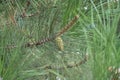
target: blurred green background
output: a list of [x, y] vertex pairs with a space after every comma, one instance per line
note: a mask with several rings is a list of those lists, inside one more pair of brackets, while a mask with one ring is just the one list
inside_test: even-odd
[[[120, 0], [0, 0], [0, 77], [4, 80], [119, 80], [119, 76], [120, 72], [118, 70], [120, 66], [120, 45], [119, 41], [120, 23], [119, 19], [120, 17]], [[65, 25], [69, 24], [76, 15], [79, 15], [79, 19], [71, 26], [69, 30], [65, 31], [61, 36], [58, 36], [62, 42], [61, 46], [65, 48], [62, 50], [60, 49], [59, 40], [58, 42], [54, 39], [37, 46], [27, 47], [22, 46], [27, 43], [33, 44], [38, 41], [45, 41], [45, 40], [55, 36], [57, 34], [63, 29], [65, 29]], [[71, 67], [67, 67], [70, 65]]]

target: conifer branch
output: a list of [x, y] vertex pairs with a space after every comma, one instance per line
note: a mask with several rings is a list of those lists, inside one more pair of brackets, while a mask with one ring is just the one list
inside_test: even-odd
[[[58, 32], [55, 36], [43, 39], [33, 43], [30, 42], [23, 45], [22, 47], [28, 47], [37, 46], [45, 43], [53, 40], [57, 37], [61, 36], [61, 35], [74, 25], [77, 21], [79, 17], [77, 14], [67, 25]], [[17, 46], [13, 45], [11, 46], [7, 47], [9, 48], [15, 48]]]
[[69, 23], [60, 30], [56, 36], [56, 37], [60, 36], [70, 28], [75, 24], [79, 17], [79, 15], [76, 15]]
[[55, 38], [60, 36], [65, 32], [71, 27], [74, 25], [72, 24], [75, 24], [79, 17], [77, 14], [67, 25], [63, 28], [54, 36], [50, 38], [46, 38], [37, 42], [32, 44], [30, 43], [25, 44], [25, 47], [29, 47], [34, 45], [37, 46], [47, 42], [50, 41], [54, 40]]
[[82, 59], [84, 60], [82, 60], [77, 63], [74, 62], [74, 64], [69, 64], [69, 63], [64, 66], [59, 66], [61, 67], [51, 65], [47, 65], [41, 68], [46, 69], [61, 69], [70, 68], [77, 67], [83, 64], [87, 61], [88, 61], [88, 55], [86, 54], [84, 58]]

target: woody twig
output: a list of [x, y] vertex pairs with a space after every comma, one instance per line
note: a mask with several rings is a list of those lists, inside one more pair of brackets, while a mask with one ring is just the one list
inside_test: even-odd
[[72, 24], [75, 24], [79, 17], [77, 14], [67, 25], [58, 32], [59, 33], [54, 36], [53, 37], [44, 39], [32, 44], [30, 43], [25, 44], [25, 47], [35, 46], [33, 45], [37, 46], [47, 42], [53, 40], [57, 37], [60, 36], [65, 32], [71, 27], [74, 25]]
[[44, 69], [57, 69], [61, 70], [59, 69], [70, 68], [77, 67], [85, 63], [88, 59], [88, 55], [86, 54], [84, 58], [82, 59], [84, 60], [82, 60], [77, 63], [74, 62], [73, 64], [69, 64], [69, 63], [64, 66], [59, 66], [61, 67], [51, 65], [47, 65], [41, 68]]
[[[28, 47], [37, 46], [45, 43], [53, 40], [57, 37], [60, 36], [73, 26], [77, 21], [79, 17], [77, 14], [68, 24], [64, 27], [54, 36], [40, 40], [33, 43], [30, 43], [30, 42], [23, 45], [22, 47]], [[14, 45], [10, 47], [9, 45], [9, 48], [14, 48], [17, 46]], [[13, 47], [13, 46], [14, 46], [15, 47]]]
[[29, 0], [26, 2], [26, 6], [25, 9], [24, 9], [22, 14], [20, 15], [22, 18], [35, 16], [35, 15], [39, 14], [39, 11], [36, 12], [29, 15], [26, 14], [26, 12], [31, 3]]

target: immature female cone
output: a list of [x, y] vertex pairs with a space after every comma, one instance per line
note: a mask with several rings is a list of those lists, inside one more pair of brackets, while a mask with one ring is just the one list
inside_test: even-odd
[[64, 49], [64, 44], [62, 39], [59, 35], [59, 37], [56, 37], [55, 40], [58, 47], [62, 52]]

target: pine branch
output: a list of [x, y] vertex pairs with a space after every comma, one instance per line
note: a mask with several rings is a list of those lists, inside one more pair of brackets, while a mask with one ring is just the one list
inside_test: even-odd
[[[76, 23], [79, 17], [77, 14], [67, 25], [58, 32], [55, 36], [43, 39], [33, 43], [30, 43], [30, 42], [23, 45], [22, 47], [29, 47], [41, 45], [47, 42], [54, 40], [55, 38], [60, 36], [64, 33]], [[9, 48], [15, 48], [17, 46], [13, 45], [11, 46], [7, 47]]]
[[69, 68], [77, 67], [83, 64], [87, 61], [88, 61], [88, 55], [86, 54], [84, 58], [82, 58], [84, 59], [77, 63], [74, 62], [74, 64], [71, 64], [69, 63], [64, 66], [60, 66], [60, 67], [57, 66], [47, 65], [41, 68], [46, 69], [60, 69], [58, 70], [62, 69]]
[[60, 36], [69, 29], [75, 24], [79, 17], [79, 15], [76, 15], [67, 25], [63, 27], [64, 28], [60, 30], [56, 36], [56, 37]]
[[54, 40], [55, 38], [60, 36], [65, 32], [71, 27], [74, 25], [72, 24], [75, 24], [79, 17], [77, 14], [66, 26], [62, 29], [54, 36], [50, 38], [46, 38], [37, 42], [32, 44], [30, 43], [25, 44], [25, 47], [35, 46], [33, 45], [37, 46], [47, 42], [50, 41]]

